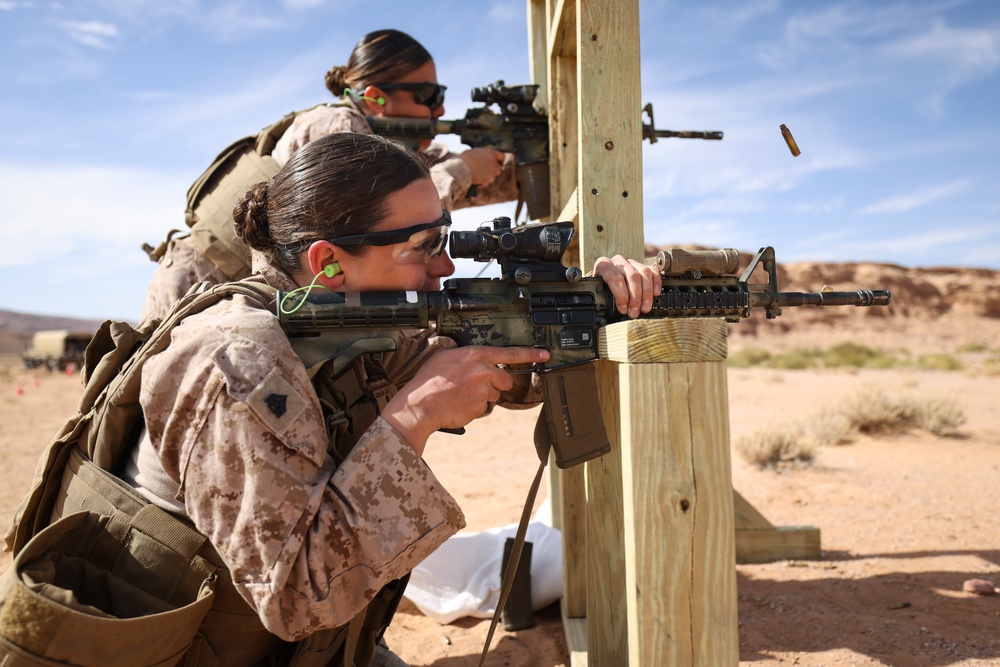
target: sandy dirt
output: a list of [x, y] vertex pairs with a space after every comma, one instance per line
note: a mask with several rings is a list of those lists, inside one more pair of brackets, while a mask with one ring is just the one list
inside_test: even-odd
[[[732, 441], [760, 430], [809, 420], [822, 410], [838, 407], [866, 386], [952, 398], [968, 417], [957, 438], [938, 438], [920, 430], [880, 437], [862, 436], [847, 444], [820, 448], [813, 463], [762, 471], [733, 454], [733, 486], [775, 525], [807, 525], [821, 528], [823, 559], [737, 566], [740, 665], [870, 666], [1000, 665], [1000, 597], [962, 592], [965, 580], [984, 579], [1000, 585], [1000, 400], [1000, 376], [976, 370], [1000, 354], [997, 321], [975, 319], [934, 329], [906, 331], [883, 327], [864, 336], [870, 344], [915, 355], [928, 350], [963, 353], [966, 370], [810, 370], [730, 369], [728, 379]], [[464, 437], [437, 434], [427, 448], [426, 460], [465, 508], [470, 531], [516, 522], [537, 463], [530, 441], [536, 411], [500, 411], [471, 425]], [[81, 389], [76, 377], [23, 370], [13, 357], [0, 364], [0, 520], [6, 526], [29, 481], [40, 451], [74, 408]], [[441, 626], [406, 601], [388, 634], [389, 644], [413, 666], [465, 667], [477, 664], [489, 621], [467, 618]], [[509, 633], [498, 628], [487, 665], [569, 665], [557, 603], [537, 614], [535, 628]], [[804, 345], [825, 347], [839, 340], [830, 330], [820, 329], [763, 337], [733, 336], [729, 352], [748, 347], [785, 350]], [[9, 555], [4, 555], [0, 569], [9, 566]]]

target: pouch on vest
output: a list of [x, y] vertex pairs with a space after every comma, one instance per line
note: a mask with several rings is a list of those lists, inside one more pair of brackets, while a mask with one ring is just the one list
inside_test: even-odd
[[[0, 663], [7, 667], [71, 665], [77, 667], [167, 667], [180, 664], [198, 637], [199, 626], [213, 604], [215, 568], [190, 550], [205, 539], [151, 504], [130, 520], [87, 512], [75, 513], [57, 521], [30, 540], [0, 579]], [[155, 534], [170, 536], [170, 545]]]
[[259, 132], [236, 141], [219, 154], [213, 163], [188, 190], [185, 216], [193, 240], [198, 247], [227, 278], [237, 281], [251, 274], [249, 250], [235, 234], [232, 215], [236, 203], [248, 189], [257, 183], [269, 180], [281, 167], [271, 154], [277, 142], [294, 120], [296, 113], [291, 113]]
[[[180, 601], [171, 593], [163, 599], [175, 606], [161, 612], [152, 598], [143, 598], [154, 605], [149, 612], [175, 625], [154, 628], [133, 618], [115, 619], [116, 623], [128, 622], [133, 629], [123, 634], [91, 632], [90, 639], [98, 638], [99, 649], [129, 651], [136, 641], [162, 652], [167, 661], [141, 663], [133, 658], [120, 663], [96, 661], [95, 665], [177, 664], [158, 635], [180, 635], [176, 619], [186, 622], [196, 616], [188, 607], [196, 604], [199, 625], [206, 637], [221, 637], [221, 641], [186, 638], [183, 665], [252, 664], [229, 658], [270, 651], [276, 641], [233, 588], [228, 572], [220, 569], [215, 594], [202, 601], [203, 563], [221, 568], [207, 539], [185, 523], [147, 503], [112, 473], [119, 471], [144, 423], [139, 397], [143, 362], [168, 346], [173, 328], [188, 316], [237, 293], [267, 304], [274, 296], [273, 289], [252, 279], [239, 283], [226, 283], [201, 292], [197, 286], [178, 302], [163, 321], [151, 320], [137, 330], [127, 323], [105, 322], [85, 354], [83, 377], [86, 385], [77, 411], [41, 455], [31, 487], [17, 511], [6, 537], [6, 549], [14, 552], [16, 564], [5, 575], [0, 593], [1, 643], [9, 655], [0, 659], [2, 666], [80, 664], [79, 657], [62, 664], [60, 655], [44, 654], [38, 637], [25, 636], [23, 628], [41, 627], [52, 636], [56, 629], [47, 625], [50, 618], [60, 617], [60, 626], [80, 620], [79, 611], [66, 612], [32, 592], [23, 578], [25, 565], [48, 552], [65, 553], [84, 562], [92, 556], [71, 551], [80, 534], [98, 544], [113, 544], [94, 527], [79, 528], [72, 518], [93, 514], [114, 537], [119, 526], [127, 526], [128, 539], [120, 545], [123, 562], [107, 561], [103, 550], [92, 559], [97, 572], [102, 568], [127, 583], [136, 583], [114, 568], [145, 562], [159, 574], [170, 573], [170, 581], [182, 582], [188, 596]], [[71, 527], [75, 537], [49, 545], [40, 535], [60, 535]], [[162, 547], [176, 549], [187, 543], [180, 560]], [[133, 496], [131, 503], [116, 504], [119, 495]], [[140, 581], [149, 586], [157, 579], [144, 574]], [[49, 644], [69, 642], [61, 636], [53, 636]], [[30, 608], [18, 603], [34, 602]]]

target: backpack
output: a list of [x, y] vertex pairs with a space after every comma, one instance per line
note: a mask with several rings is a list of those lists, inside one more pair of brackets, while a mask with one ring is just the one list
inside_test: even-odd
[[[190, 187], [187, 193], [185, 220], [196, 245], [229, 280], [239, 280], [251, 274], [249, 252], [245, 245], [237, 238], [233, 227], [232, 212], [239, 198], [254, 184], [269, 180], [281, 167], [271, 155], [277, 142], [290, 126], [298, 112], [292, 112], [256, 133], [240, 139], [222, 151], [208, 168]], [[171, 230], [166, 240], [154, 248], [147, 243], [143, 247], [150, 259], [157, 262], [163, 257], [170, 241], [179, 230]]]
[[0, 663], [6, 666], [73, 665], [82, 667], [207, 666], [221, 663], [200, 633], [204, 620], [212, 609], [231, 609], [251, 621], [231, 628], [240, 639], [256, 641], [255, 650], [264, 651], [281, 642], [266, 631], [244, 601], [229, 602], [230, 591], [220, 587], [228, 574], [211, 545], [191, 524], [151, 504], [113, 473], [122, 469], [145, 424], [139, 400], [142, 367], [147, 359], [166, 348], [173, 330], [183, 319], [231, 295], [242, 294], [266, 304], [274, 299], [274, 290], [259, 281], [217, 285], [207, 290], [191, 289], [162, 320], [150, 320], [137, 329], [124, 322], [104, 321], [85, 353], [82, 375], [85, 386], [77, 413], [68, 420], [41, 456], [30, 487], [5, 538], [5, 549], [14, 552], [14, 563], [0, 578]]
[[[29, 491], [18, 509], [6, 537], [6, 550], [14, 552], [14, 563], [0, 578], [0, 663], [6, 667], [71, 666], [78, 667], [211, 667], [252, 662], [269, 657], [292, 667], [322, 667], [339, 655], [346, 664], [368, 664], [403, 595], [408, 575], [383, 587], [348, 625], [320, 631], [291, 646], [271, 635], [235, 588], [227, 568], [206, 538], [185, 520], [159, 509], [114, 475], [123, 468], [145, 424], [139, 399], [142, 368], [146, 360], [168, 347], [173, 329], [185, 318], [237, 293], [271, 306], [276, 292], [257, 278], [234, 283], [195, 285], [162, 320], [151, 319], [137, 329], [126, 323], [105, 321], [86, 350], [82, 373], [85, 387], [77, 413], [69, 419], [41, 456]], [[99, 581], [100, 594], [93, 594], [93, 581]], [[212, 636], [211, 646], [201, 632]]]

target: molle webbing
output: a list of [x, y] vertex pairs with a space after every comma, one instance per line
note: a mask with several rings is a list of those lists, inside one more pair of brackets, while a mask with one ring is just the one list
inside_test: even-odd
[[281, 167], [271, 155], [275, 145], [294, 120], [295, 113], [291, 113], [254, 135], [240, 139], [225, 149], [189, 189], [187, 195], [186, 221], [191, 230], [192, 238], [201, 251], [231, 280], [239, 280], [251, 274], [249, 250], [235, 234], [232, 212], [237, 202], [248, 189], [257, 183], [269, 180]]
[[[159, 510], [160, 523], [150, 532], [169, 544], [183, 545], [183, 551], [213, 566], [216, 574], [215, 595], [212, 605], [201, 625], [200, 633], [204, 641], [198, 661], [192, 664], [206, 666], [249, 665], [264, 661], [285, 651], [286, 644], [265, 629], [256, 613], [237, 591], [223, 561], [207, 539], [195, 530], [187, 521]], [[52, 522], [76, 512], [89, 511], [106, 516], [117, 517], [127, 524], [136, 516], [152, 507], [146, 499], [116, 477], [87, 461], [79, 450], [71, 452], [61, 485], [63, 492], [53, 511]], [[163, 572], [151, 568], [150, 575], [168, 580], [180, 576], [192, 581], [178, 588], [189, 594], [188, 588], [197, 583], [197, 572]]]

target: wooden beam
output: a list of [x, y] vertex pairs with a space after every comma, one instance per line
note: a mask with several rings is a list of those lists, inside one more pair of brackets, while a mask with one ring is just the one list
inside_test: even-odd
[[564, 612], [563, 617], [564, 628], [569, 654], [571, 667], [588, 667], [588, 653], [587, 620], [584, 618], [567, 617]]
[[531, 83], [539, 86], [535, 102], [536, 108], [547, 109], [548, 103], [548, 57], [547, 40], [548, 24], [545, 0], [528, 0], [527, 15], [527, 21], [529, 52], [529, 68], [531, 72]]
[[734, 506], [735, 528], [739, 530], [766, 529], [773, 529], [776, 527], [768, 520], [741, 495], [734, 488], [733, 493]]
[[779, 560], [817, 560], [822, 558], [820, 529], [812, 526], [798, 527], [794, 526], [776, 527], [735, 490], [733, 490], [734, 512], [736, 535], [736, 562], [741, 563], [755, 563]]
[[819, 528], [810, 526], [802, 527], [791, 526], [766, 529], [752, 529], [736, 530], [735, 535], [736, 543], [737, 561], [741, 563], [758, 563], [779, 560], [818, 560], [822, 558]]
[[[624, 423], [624, 487], [630, 491], [625, 500], [629, 621], [629, 665], [736, 665], [738, 661], [738, 632], [736, 606], [735, 554], [729, 452], [728, 414], [720, 407], [726, 405], [725, 362], [716, 362], [622, 365], [622, 374], [628, 374], [621, 411], [634, 410], [646, 402], [651, 391], [662, 384], [665, 367], [668, 391], [657, 409]], [[651, 440], [657, 447], [641, 446]]]
[[[546, 30], [548, 41], [543, 52], [547, 64], [550, 158], [550, 194], [553, 210], [559, 210], [570, 197], [576, 185], [578, 159], [577, 138], [576, 97], [575, 1], [548, 0], [546, 10], [549, 21]], [[586, 614], [586, 499], [584, 469], [582, 465], [562, 471], [550, 461], [548, 476], [553, 495], [553, 523], [562, 531], [564, 586], [562, 604], [564, 614], [571, 618], [584, 618]], [[578, 265], [578, 254], [575, 250], [564, 255], [564, 263]]]
[[723, 319], [663, 319], [616, 323], [603, 328], [598, 335], [598, 351], [602, 359], [631, 363], [694, 361], [725, 361], [727, 354], [727, 325]]

